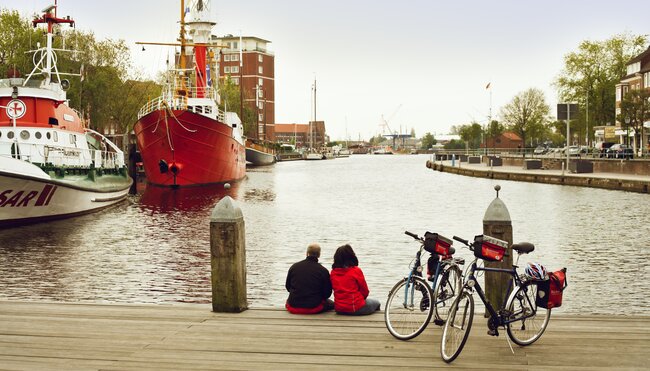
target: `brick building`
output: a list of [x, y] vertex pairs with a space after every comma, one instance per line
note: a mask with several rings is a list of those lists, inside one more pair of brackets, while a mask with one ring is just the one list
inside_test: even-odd
[[[282, 143], [295, 144], [296, 148], [308, 148], [310, 145], [310, 124], [299, 124], [293, 123], [291, 124], [275, 124], [275, 138], [278, 143]], [[329, 139], [325, 131], [325, 125], [324, 121], [317, 121], [313, 122], [309, 122], [312, 124], [312, 148], [319, 148], [326, 144], [329, 140]]]
[[[496, 148], [500, 149], [505, 148], [509, 149], [520, 148], [524, 147], [522, 139], [516, 133], [507, 131], [495, 138], [490, 138], [486, 140], [486, 144], [487, 148]], [[481, 148], [486, 148], [482, 142], [480, 145]]]
[[[604, 141], [613, 141], [621, 143], [626, 143], [625, 136], [628, 136], [628, 131], [623, 129], [625, 125], [618, 120], [618, 117], [621, 113], [621, 103], [626, 94], [633, 90], [646, 89], [650, 89], [650, 47], [643, 52], [627, 62], [627, 73], [616, 86], [616, 111], [617, 121], [615, 130], [605, 130], [605, 127], [596, 127], [596, 137]], [[641, 138], [641, 143], [649, 144], [650, 121], [644, 122], [644, 138]], [[630, 130], [630, 143], [634, 142], [633, 130]], [[635, 144], [635, 148], [639, 148], [639, 144]]]
[[[257, 122], [252, 131], [245, 133], [248, 137], [271, 141], [275, 141], [275, 106], [274, 75], [274, 54], [267, 49], [270, 41], [251, 36], [242, 37], [230, 35], [220, 37], [213, 36], [213, 42], [224, 45], [228, 47], [221, 50], [219, 61], [219, 75], [221, 79], [229, 75], [235, 84], [240, 86], [244, 94], [244, 105], [250, 107], [257, 112]], [[240, 62], [240, 52], [243, 58]]]

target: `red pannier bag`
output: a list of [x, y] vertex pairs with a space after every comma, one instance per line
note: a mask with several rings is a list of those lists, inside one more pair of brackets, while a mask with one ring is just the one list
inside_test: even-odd
[[566, 267], [560, 270], [549, 274], [549, 279], [547, 280], [538, 282], [538, 288], [536, 302], [536, 306], [549, 309], [560, 307], [562, 304], [563, 291], [568, 285], [566, 278]]
[[424, 236], [425, 238], [424, 245], [424, 249], [432, 254], [443, 255], [450, 255], [450, 248], [453, 243], [453, 241], [436, 233], [432, 233], [427, 231]]
[[478, 258], [488, 261], [501, 261], [505, 255], [506, 250], [508, 246], [507, 242], [490, 236], [484, 235], [476, 235], [474, 242], [474, 255]]

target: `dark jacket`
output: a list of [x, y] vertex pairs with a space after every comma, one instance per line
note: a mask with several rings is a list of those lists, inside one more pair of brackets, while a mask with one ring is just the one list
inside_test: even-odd
[[369, 290], [363, 273], [358, 266], [343, 268], [333, 268], [331, 274], [331, 281], [334, 289], [335, 303], [335, 309], [337, 312], [352, 313], [362, 308], [365, 304], [365, 300], [368, 296]]
[[314, 257], [309, 256], [305, 259], [292, 265], [289, 270], [287, 276], [285, 286], [289, 293], [288, 303], [295, 308], [314, 308], [332, 295], [332, 289], [328, 270], [318, 263], [318, 259]]

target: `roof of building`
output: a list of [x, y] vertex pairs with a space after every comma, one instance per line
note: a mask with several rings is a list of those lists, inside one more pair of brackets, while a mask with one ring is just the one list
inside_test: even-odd
[[[233, 40], [238, 41], [240, 38], [240, 36], [233, 36], [232, 34], [228, 34], [220, 37], [217, 36], [216, 38], [222, 40]], [[271, 41], [257, 37], [253, 36], [241, 36], [241, 39], [245, 40], [249, 40], [251, 39], [260, 41], [268, 43], [271, 43]]]
[[502, 136], [512, 141], [521, 141], [522, 139], [520, 136], [513, 132], [507, 131], [502, 134]]
[[276, 123], [275, 126], [275, 133], [307, 133], [309, 130], [309, 125], [307, 124], [296, 124], [298, 123], [284, 124]]

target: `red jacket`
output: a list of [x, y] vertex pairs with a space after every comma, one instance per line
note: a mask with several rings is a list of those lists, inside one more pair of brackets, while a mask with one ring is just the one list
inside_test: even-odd
[[365, 299], [369, 295], [369, 290], [362, 271], [358, 266], [346, 268], [333, 268], [330, 274], [330, 277], [334, 294], [335, 308], [336, 312], [354, 313], [365, 305]]

